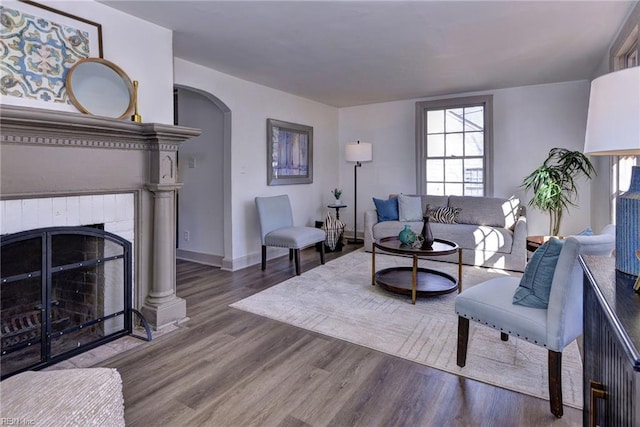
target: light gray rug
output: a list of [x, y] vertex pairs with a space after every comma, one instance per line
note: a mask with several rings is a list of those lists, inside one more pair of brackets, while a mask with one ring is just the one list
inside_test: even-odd
[[[547, 350], [511, 336], [508, 342], [501, 341], [499, 332], [471, 321], [467, 365], [462, 369], [456, 365], [457, 319], [454, 309], [455, 293], [429, 298], [418, 298], [415, 306], [411, 304], [410, 297], [391, 293], [371, 284], [371, 254], [359, 251], [341, 257], [231, 305], [233, 307], [390, 354], [448, 372], [548, 400]], [[563, 400], [566, 405], [582, 409], [582, 365], [577, 344], [574, 342], [564, 350], [562, 364]], [[463, 266], [463, 288], [468, 287], [493, 277], [515, 273], [477, 267]], [[411, 259], [377, 254], [376, 269], [400, 265], [411, 266]], [[421, 260], [419, 266], [438, 269], [457, 277], [457, 265], [441, 262]]]

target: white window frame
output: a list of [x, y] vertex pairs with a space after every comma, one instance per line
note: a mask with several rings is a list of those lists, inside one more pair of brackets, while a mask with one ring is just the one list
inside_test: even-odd
[[[638, 3], [632, 11], [613, 44], [609, 52], [610, 61], [609, 68], [611, 72], [640, 65], [640, 3]], [[611, 223], [615, 223], [616, 212], [615, 211], [615, 198], [627, 190], [629, 184], [630, 170], [633, 165], [640, 165], [640, 156], [635, 156], [635, 161], [627, 156], [610, 156], [610, 177], [611, 193], [609, 210]], [[619, 166], [624, 163], [625, 171]]]
[[416, 189], [418, 194], [426, 194], [426, 164], [427, 156], [426, 143], [427, 111], [470, 107], [480, 105], [484, 106], [484, 139], [483, 162], [484, 197], [493, 197], [493, 95], [480, 95], [476, 96], [451, 98], [429, 101], [416, 102]]

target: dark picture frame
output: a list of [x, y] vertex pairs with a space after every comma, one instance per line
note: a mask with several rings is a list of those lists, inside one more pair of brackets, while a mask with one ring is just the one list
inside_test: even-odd
[[3, 13], [2, 32], [3, 49], [0, 56], [3, 74], [0, 90], [3, 96], [11, 97], [11, 104], [33, 108], [44, 108], [62, 111], [77, 111], [70, 101], [66, 89], [66, 77], [72, 67], [80, 61], [87, 58], [103, 58], [102, 24], [32, 1], [20, 0], [2, 6]]
[[267, 185], [272, 186], [277, 185], [308, 184], [313, 182], [313, 127], [274, 119], [267, 119]]
[[51, 7], [47, 5], [41, 4], [34, 1], [26, 0], [17, 0], [21, 3], [41, 9], [50, 13], [50, 14], [43, 13], [38, 15], [47, 19], [56, 19], [55, 15], [66, 18], [71, 21], [77, 21], [85, 26], [83, 29], [88, 30], [95, 31], [95, 35], [97, 43], [97, 51], [91, 51], [90, 57], [96, 57], [103, 58], [102, 26], [98, 23]]

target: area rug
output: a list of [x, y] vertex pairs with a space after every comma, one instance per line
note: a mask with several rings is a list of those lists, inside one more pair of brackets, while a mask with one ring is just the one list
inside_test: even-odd
[[[507, 389], [548, 400], [547, 350], [511, 336], [508, 342], [501, 341], [499, 331], [471, 322], [466, 366], [462, 369], [456, 365], [457, 319], [454, 309], [455, 293], [428, 298], [419, 298], [414, 306], [408, 296], [394, 294], [371, 284], [371, 253], [357, 251], [341, 257], [231, 305], [236, 308], [370, 348], [448, 372]], [[563, 351], [562, 368], [563, 404], [582, 410], [582, 365], [577, 345], [575, 341]], [[463, 289], [491, 278], [507, 274], [521, 276], [517, 273], [479, 267], [463, 266]], [[378, 254], [376, 258], [376, 270], [400, 265], [411, 266], [411, 259]], [[457, 277], [457, 265], [443, 262], [421, 260], [418, 266], [437, 269]]]

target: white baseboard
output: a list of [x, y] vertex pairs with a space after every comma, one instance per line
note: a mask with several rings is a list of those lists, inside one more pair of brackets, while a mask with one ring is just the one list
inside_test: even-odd
[[176, 253], [176, 258], [188, 261], [196, 262], [202, 264], [209, 265], [217, 267], [223, 267], [223, 257], [219, 255], [215, 255], [186, 250], [177, 248]]
[[[261, 263], [261, 252], [252, 253], [245, 256], [233, 259], [217, 255], [206, 254], [182, 249], [177, 249], [176, 253], [176, 257], [180, 259], [218, 267], [226, 271], [237, 271]], [[270, 259], [288, 255], [288, 250], [272, 247], [267, 248], [267, 264]]]
[[[249, 254], [243, 257], [236, 258], [231, 260], [223, 258], [222, 269], [230, 271], [236, 271], [254, 265], [261, 263], [261, 252]], [[288, 255], [288, 250], [274, 247], [269, 247], [267, 250], [267, 264], [270, 259], [283, 256]]]

